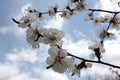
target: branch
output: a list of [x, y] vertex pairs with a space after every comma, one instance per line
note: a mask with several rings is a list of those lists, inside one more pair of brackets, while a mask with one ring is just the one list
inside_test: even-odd
[[[37, 11], [38, 13], [45, 14], [49, 14], [49, 12], [41, 12]], [[55, 13], [62, 13], [67, 11], [64, 10], [62, 11], [58, 11]]]
[[120, 13], [120, 12], [111, 11], [98, 9], [87, 9], [90, 11], [95, 11], [102, 12], [111, 13], [115, 13], [113, 14], [118, 13], [116, 14]]
[[108, 31], [112, 22], [118, 13], [115, 13], [108, 26], [106, 30]]
[[13, 22], [17, 23], [15, 24], [20, 24], [20, 22], [16, 20], [13, 18], [12, 17]]
[[116, 68], [120, 69], [120, 66], [115, 65], [101, 61], [88, 60], [77, 56], [73, 55], [69, 53], [68, 52], [68, 56], [71, 56], [81, 60], [84, 60], [86, 62], [90, 62], [95, 63], [102, 64]]

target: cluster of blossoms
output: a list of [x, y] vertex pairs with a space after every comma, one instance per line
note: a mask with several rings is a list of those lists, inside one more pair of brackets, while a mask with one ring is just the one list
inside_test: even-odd
[[99, 34], [99, 38], [101, 39], [102, 42], [105, 38], [107, 38], [113, 35], [113, 33], [107, 31], [106, 29], [102, 28], [102, 29]]
[[[80, 70], [84, 68], [89, 68], [93, 65], [91, 63], [87, 63], [87, 62], [83, 60], [82, 62], [81, 60], [79, 64], [76, 64], [74, 63], [75, 57], [70, 56], [68, 52], [66, 51], [68, 50], [62, 49], [62, 45], [63, 43], [62, 39], [64, 36], [64, 32], [60, 30], [53, 28], [49, 28], [49, 29], [42, 27], [38, 21], [42, 16], [42, 14], [49, 14], [49, 16], [55, 16], [58, 11], [59, 13], [58, 8], [58, 6], [56, 5], [49, 8], [48, 12], [44, 13], [39, 12], [34, 9], [29, 7], [30, 8], [25, 9], [26, 13], [19, 18], [20, 19], [13, 19], [15, 18], [11, 19], [16, 23], [17, 23], [18, 27], [22, 28], [26, 28], [27, 29], [26, 32], [26, 40], [34, 49], [39, 48], [41, 42], [43, 44], [48, 44], [50, 47], [48, 51], [48, 55], [49, 55], [46, 60], [46, 62], [48, 65], [47, 69], [52, 68], [55, 72], [62, 73], [66, 72], [67, 71], [71, 72], [71, 76], [75, 75], [75, 74], [79, 76], [80, 76]], [[65, 12], [70, 15], [72, 10], [69, 5], [67, 6], [66, 7], [66, 11], [62, 12], [64, 13]], [[75, 3], [79, 4], [80, 3], [78, 2], [72, 2]], [[80, 4], [81, 6], [82, 4], [82, 3]], [[78, 9], [77, 7], [76, 10]], [[62, 18], [62, 13], [61, 16]], [[78, 8], [78, 5], [77, 6]]]
[[[95, 59], [93, 58], [97, 57], [98, 61], [86, 60], [88, 59], [80, 58], [78, 57], [70, 54], [67, 50], [61, 48], [63, 43], [62, 39], [64, 36], [64, 32], [60, 30], [53, 28], [48, 28], [50, 29], [45, 28], [40, 25], [39, 20], [40, 19], [43, 17], [43, 14], [48, 14], [48, 15], [53, 17], [54, 16], [58, 13], [60, 12], [60, 16], [64, 18], [69, 18], [78, 12], [80, 12], [86, 9], [86, 5], [85, 0], [70, 0], [70, 3], [66, 5], [64, 11], [60, 11], [58, 10], [58, 6], [57, 4], [49, 8], [50, 9], [46, 12], [39, 12], [36, 10], [30, 7], [24, 10], [27, 12], [18, 19], [19, 20], [12, 18], [12, 19], [16, 24], [17, 22], [18, 27], [22, 28], [26, 28], [26, 39], [27, 41], [34, 49], [39, 48], [41, 42], [43, 44], [48, 44], [50, 47], [48, 51], [48, 55], [49, 55], [46, 60], [47, 65], [48, 65], [47, 69], [52, 68], [55, 72], [62, 73], [66, 72], [67, 71], [71, 72], [71, 76], [77, 75], [80, 76], [80, 73], [82, 69], [91, 68], [92, 66], [92, 64], [87, 62], [95, 62], [99, 63], [102, 61], [100, 60], [102, 55], [103, 54], [100, 54], [105, 52], [105, 50], [103, 46], [103, 42], [105, 38], [110, 36], [113, 34], [108, 32], [109, 26], [108, 29], [102, 29], [99, 35], [99, 39], [100, 37], [101, 41], [93, 41], [93, 43], [87, 47], [93, 52], [93, 53], [88, 56], [92, 59]], [[116, 15], [112, 18], [107, 16], [108, 17], [102, 17], [94, 18], [93, 16], [93, 12], [95, 11], [92, 11], [92, 12], [88, 14], [89, 18], [94, 21], [95, 24], [108, 22], [109, 23], [116, 27], [115, 28], [119, 29], [120, 19], [115, 17]], [[75, 64], [75, 59], [79, 59], [80, 61], [80, 63], [79, 64]], [[107, 65], [109, 65], [108, 63]]]
[[[58, 5], [56, 5], [51, 7], [50, 7], [48, 11], [48, 12], [43, 13], [39, 12], [34, 9], [30, 7], [26, 9], [25, 8], [26, 14], [22, 15], [23, 16], [19, 18], [21, 19], [17, 19], [19, 20], [13, 18], [13, 21], [19, 25], [17, 26], [21, 28], [25, 28], [27, 29], [26, 32], [26, 40], [34, 49], [39, 48], [40, 44], [40, 43], [45, 44], [49, 44], [50, 46], [49, 50], [48, 51], [48, 55], [49, 55], [46, 60], [46, 62], [48, 65], [47, 69], [52, 68], [55, 72], [62, 73], [66, 72], [67, 71], [71, 72], [71, 76], [75, 75], [75, 74], [79, 76], [80, 76], [80, 70], [84, 68], [89, 68], [93, 65], [90, 63], [88, 63], [84, 60], [80, 61], [79, 65], [74, 63], [75, 57], [70, 56], [68, 52], [66, 51], [68, 50], [62, 49], [62, 43], [63, 43], [62, 39], [64, 36], [64, 32], [60, 30], [54, 28], [50, 28], [48, 29], [43, 27], [43, 25], [42, 27], [38, 21], [41, 17], [44, 17], [41, 15], [45, 14], [49, 14], [49, 16], [55, 16], [58, 11], [59, 13], [58, 9]], [[71, 0], [71, 4], [72, 3], [76, 4], [76, 8], [75, 9], [71, 9], [69, 4], [65, 7], [65, 11], [63, 11], [62, 15], [61, 13], [61, 17], [66, 17], [64, 16], [63, 15], [63, 14], [67, 14], [66, 18], [67, 17], [68, 17], [73, 14], [73, 12], [80, 10], [85, 9], [85, 4], [83, 0], [81, 0], [79, 3], [79, 0], [73, 1]]]
[[89, 20], [93, 20], [93, 23], [96, 25], [106, 23], [110, 23], [112, 27], [116, 29], [117, 30], [119, 30], [120, 28], [119, 24], [120, 26], [120, 17], [119, 16], [115, 16], [120, 12], [115, 12], [102, 10], [100, 11], [114, 14], [114, 17], [113, 15], [109, 15], [101, 16], [94, 17], [95, 14], [93, 14], [94, 12], [94, 10], [91, 10], [90, 14], [89, 12], [87, 18]]
[[93, 43], [87, 47], [89, 48], [89, 49], [93, 51], [93, 53], [92, 53], [88, 56], [92, 59], [96, 58], [94, 57], [96, 56], [100, 62], [101, 54], [102, 53], [106, 52], [105, 51], [105, 48], [104, 50], [103, 46], [100, 41], [93, 41]]
[[[85, 0], [70, 0], [70, 2], [66, 5], [64, 9], [65, 11], [64, 10], [62, 14], [59, 15], [64, 18], [68, 18], [68, 19], [72, 16], [76, 14], [78, 12], [82, 12], [82, 11], [87, 9], [87, 4], [86, 6]], [[74, 6], [71, 6], [72, 5]], [[72, 8], [73, 7], [75, 8]]]
[[86, 63], [85, 61], [81, 61], [80, 64], [77, 65], [75, 64], [74, 63], [75, 58], [73, 57], [67, 57], [69, 56], [67, 50], [59, 48], [60, 47], [54, 46], [50, 48], [49, 49], [48, 51], [49, 57], [47, 57], [46, 62], [49, 66], [46, 68], [51, 68], [52, 66], [52, 69], [56, 72], [60, 73], [64, 73], [66, 71], [70, 71], [72, 73], [71, 76], [75, 75], [75, 74], [79, 76], [80, 76], [80, 70], [84, 68], [91, 68], [92, 64], [90, 63]]
[[111, 68], [105, 69], [105, 72], [104, 69], [102, 73], [100, 72], [95, 72], [93, 76], [92, 74], [92, 80], [120, 80], [120, 74], [117, 70], [113, 70], [113, 68], [109, 67]]

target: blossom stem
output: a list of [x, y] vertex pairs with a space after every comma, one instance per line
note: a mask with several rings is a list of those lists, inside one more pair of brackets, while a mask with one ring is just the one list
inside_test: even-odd
[[12, 17], [13, 22], [18, 23], [16, 24], [20, 24], [20, 22], [16, 20], [13, 18]]
[[71, 56], [84, 61], [87, 62], [89, 62], [101, 64], [109, 66], [120, 69], [120, 66], [115, 65], [101, 61], [97, 61], [85, 59], [74, 55], [69, 53], [68, 52], [68, 56]]
[[45, 68], [48, 69], [52, 67], [53, 67], [56, 62], [55, 60], [55, 62], [47, 67]]

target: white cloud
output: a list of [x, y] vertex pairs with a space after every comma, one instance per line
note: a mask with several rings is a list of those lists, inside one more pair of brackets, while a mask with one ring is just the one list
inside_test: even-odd
[[103, 59], [108, 62], [112, 63], [116, 65], [119, 65], [120, 67], [120, 63], [118, 61], [120, 58], [119, 49], [120, 51], [120, 33], [119, 35], [120, 31], [112, 30], [109, 31], [115, 34], [113, 35], [117, 38], [113, 40], [106, 40], [104, 45], [106, 50], [106, 51], [103, 55]]
[[[66, 75], [55, 73], [55, 72], [51, 70], [46, 70], [44, 67], [44, 69], [37, 66], [39, 64], [35, 65], [35, 63], [34, 66], [32, 67], [30, 67], [29, 71], [26, 71], [28, 72], [22, 70], [20, 67], [26, 67], [26, 65], [22, 65], [23, 63], [30, 62], [30, 65], [33, 65], [32, 63], [34, 63], [37, 61], [37, 62], [41, 62], [39, 63], [42, 67], [43, 66], [43, 62], [39, 61], [42, 60], [42, 61], [45, 60], [45, 56], [46, 56], [48, 55], [44, 53], [43, 49], [45, 50], [46, 53], [47, 51], [47, 49], [46, 51], [44, 46], [41, 46], [44, 48], [41, 48], [42, 50], [39, 51], [41, 52], [38, 51], [41, 55], [38, 56], [37, 50], [29, 49], [14, 49], [12, 53], [7, 53], [5, 58], [8, 59], [2, 63], [0, 63], [0, 80], [49, 80], [47, 79], [56, 80], [69, 80]], [[39, 76], [39, 78], [35, 78], [31, 75], [35, 74], [33, 75]], [[33, 69], [34, 69], [34, 73], [33, 74]]]
[[25, 29], [19, 28], [16, 26], [17, 27], [13, 26], [15, 27], [11, 26], [7, 26], [9, 27], [1, 27], [0, 30], [0, 34], [3, 35], [13, 33], [15, 35], [20, 37], [21, 36], [25, 35]]
[[73, 42], [70, 38], [64, 38], [63, 41], [64, 41], [63, 44], [64, 42], [63, 46], [66, 50], [67, 49], [69, 53], [82, 57], [85, 57], [89, 55], [90, 51], [88, 48], [88, 43], [89, 45], [90, 41], [85, 39], [78, 40], [77, 42]]
[[50, 80], [48, 79], [53, 80], [69, 80], [66, 75], [57, 73], [51, 70], [46, 70], [48, 69], [44, 70], [46, 69], [42, 70], [44, 69], [34, 68], [35, 73], [38, 73], [40, 76], [40, 78], [38, 79], [43, 80]]
[[[109, 32], [115, 33], [114, 34], [115, 39], [106, 39], [104, 43], [104, 45], [106, 52], [102, 54], [102, 58], [101, 60], [105, 62], [120, 66], [120, 61], [119, 63], [120, 57], [120, 53], [119, 55], [120, 51], [120, 31], [113, 30], [109, 30]], [[77, 55], [79, 57], [88, 58], [88, 57], [91, 52], [92, 51], [88, 50], [88, 46], [90, 42], [90, 40], [83, 39], [76, 42], [74, 42], [69, 38], [65, 38], [63, 39], [64, 41], [63, 43], [66, 45], [62, 46], [69, 51], [67, 52], [69, 52], [74, 55]], [[101, 70], [101, 69], [104, 70], [105, 68], [105, 70], [110, 66], [108, 66], [101, 64], [94, 64], [93, 68], [88, 72], [93, 71], [93, 73], [94, 73], [96, 69], [102, 73]], [[86, 75], [88, 74], [87, 70], [84, 75], [83, 73], [82, 76]], [[107, 73], [108, 72], [104, 73], [107, 74]], [[95, 60], [97, 60], [96, 58]]]
[[5, 64], [0, 63], [0, 80], [3, 80], [3, 78], [8, 78], [12, 76], [14, 76], [19, 73], [19, 70], [16, 66], [8, 64], [9, 63], [3, 63]]
[[0, 63], [0, 80], [37, 80], [39, 79], [32, 78], [29, 73], [24, 72], [20, 72], [20, 70], [18, 66], [8, 63]]
[[64, 23], [64, 19], [59, 16], [59, 14], [56, 14], [56, 17], [49, 20], [45, 20], [45, 24], [47, 24], [43, 27], [49, 28], [53, 28], [60, 29], [60, 31], [63, 27]]
[[87, 38], [89, 37], [87, 36], [83, 33], [77, 30], [74, 30], [74, 33], [77, 39], [78, 38], [79, 40], [80, 37]]
[[15, 49], [14, 48], [13, 53], [8, 53], [6, 56], [8, 60], [14, 62], [18, 63], [20, 61], [21, 62], [25, 62], [23, 61], [34, 63], [39, 60], [38, 56], [37, 55], [37, 51], [33, 50], [25, 49], [17, 50], [19, 49]]
[[[100, 0], [96, 3], [95, 7], [96, 9], [100, 9], [114, 11], [120, 11], [120, 8], [117, 3], [116, 0]], [[105, 15], [110, 13], [100, 13], [100, 16], [104, 16]]]

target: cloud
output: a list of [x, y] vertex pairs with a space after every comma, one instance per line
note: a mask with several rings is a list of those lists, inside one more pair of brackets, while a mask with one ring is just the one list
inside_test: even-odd
[[[0, 63], [0, 80], [49, 80], [47, 79], [56, 80], [69, 80], [66, 75], [55, 73], [54, 71], [45, 69], [46, 66], [44, 64], [45, 60], [47, 56], [47, 50], [44, 49], [48, 49], [48, 46], [44, 47], [46, 46], [42, 45], [41, 46], [40, 50], [26, 49], [27, 48], [19, 49], [14, 49], [11, 53], [7, 53], [5, 59], [6, 60], [2, 63]], [[27, 67], [29, 71], [24, 70], [25, 67]], [[32, 75], [39, 76], [36, 78]], [[40, 67], [40, 65], [43, 66], [44, 66], [44, 68]], [[39, 65], [39, 68], [38, 66]]]
[[120, 67], [120, 63], [118, 61], [120, 58], [119, 50], [120, 48], [120, 33], [119, 35], [120, 31], [112, 30], [108, 30], [113, 33], [114, 33], [114, 35], [116, 39], [109, 40], [109, 39], [105, 41], [104, 46], [106, 50], [106, 51], [103, 55], [103, 59], [108, 62], [112, 63], [116, 65], [119, 65]]
[[74, 30], [74, 33], [77, 39], [78, 38], [79, 40], [80, 37], [87, 38], [89, 37], [87, 36], [83, 33], [77, 30]]
[[53, 18], [49, 20], [45, 20], [45, 24], [47, 24], [43, 27], [50, 28], [55, 28], [61, 30], [63, 28], [64, 22], [65, 22], [63, 18], [60, 18], [62, 17], [58, 15], [60, 14], [56, 14], [55, 18]]
[[48, 79], [53, 80], [69, 80], [66, 75], [57, 73], [51, 70], [44, 69], [43, 71], [43, 69], [35, 68], [34, 67], [34, 72], [39, 74], [40, 76], [40, 78], [38, 79], [43, 80], [50, 80]]
[[19, 37], [23, 36], [24, 34], [25, 36], [25, 29], [19, 28], [16, 26], [17, 27], [13, 26], [10, 26], [6, 27], [1, 27], [0, 30], [0, 35], [4, 35], [12, 33], [13, 34]]
[[10, 61], [18, 63], [19, 62], [29, 62], [34, 63], [40, 59], [37, 57], [37, 51], [33, 50], [25, 49], [17, 50], [19, 49], [14, 49], [12, 53], [8, 53], [6, 56], [6, 58]]
[[[120, 66], [120, 61], [119, 63], [120, 57], [120, 31], [116, 31], [115, 29], [111, 30], [108, 31], [114, 33], [114, 37], [116, 37], [111, 39], [106, 39], [104, 42], [105, 53], [102, 54], [102, 56], [101, 60], [105, 62]], [[89, 59], [89, 55], [91, 52], [88, 48], [89, 43], [92, 41], [84, 39], [83, 39], [76, 41], [78, 42], [74, 42], [69, 38], [64, 38], [63, 40], [64, 42], [63, 41], [64, 45], [63, 46], [66, 50], [67, 48], [67, 51], [74, 55], [78, 55], [76, 56], [80, 57]], [[82, 74], [82, 76], [87, 75], [89, 73], [91, 74], [89, 75], [93, 75], [90, 73], [92, 71], [94, 73], [96, 69], [102, 73], [101, 71], [101, 67], [103, 71], [105, 68], [105, 70], [109, 67], [111, 66], [108, 66], [100, 64], [92, 64], [94, 65], [92, 69], [89, 71], [87, 72], [86, 70], [85, 74]], [[106, 73], [104, 74], [107, 74], [107, 70]], [[97, 60], [97, 59], [98, 58], [94, 59]]]
[[67, 37], [63, 39], [63, 48], [67, 49], [69, 53], [76, 55], [76, 56], [85, 57], [89, 55], [90, 51], [88, 48], [88, 43], [89, 45], [90, 41], [85, 39], [81, 39], [76, 42], [72, 41], [72, 39], [68, 37]]
[[19, 67], [9, 63], [0, 63], [0, 80], [37, 80], [39, 79], [32, 78], [29, 73], [24, 72], [20, 72], [20, 69], [18, 68]]
[[[96, 3], [95, 7], [96, 9], [100, 9], [112, 11], [120, 11], [120, 8], [117, 3], [116, 0], [100, 0]], [[100, 13], [100, 16], [104, 16], [110, 14], [108, 13]]]

